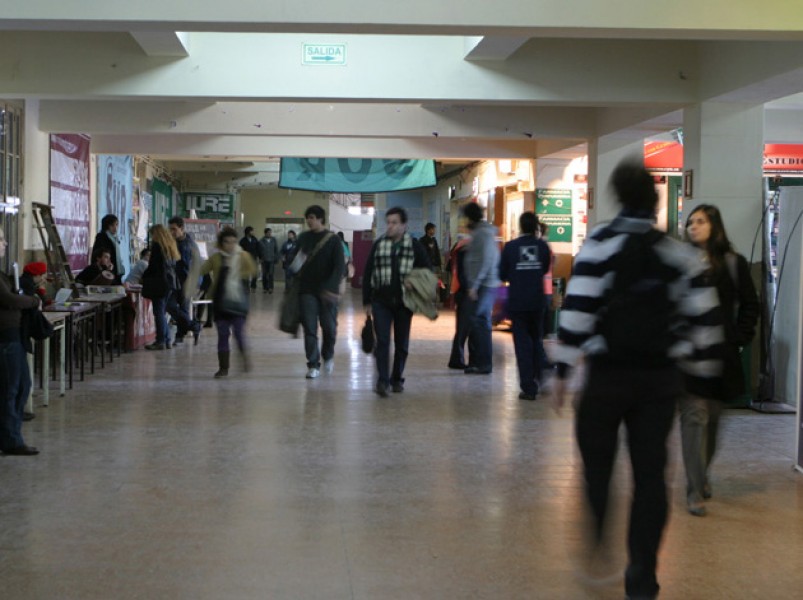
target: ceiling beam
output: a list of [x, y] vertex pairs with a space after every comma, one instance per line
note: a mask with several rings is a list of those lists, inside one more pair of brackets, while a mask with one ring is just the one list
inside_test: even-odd
[[189, 50], [188, 46], [189, 34], [185, 32], [168, 32], [140, 31], [138, 32], [131, 32], [131, 35], [144, 51], [147, 56], [159, 56], [182, 57], [189, 56]]

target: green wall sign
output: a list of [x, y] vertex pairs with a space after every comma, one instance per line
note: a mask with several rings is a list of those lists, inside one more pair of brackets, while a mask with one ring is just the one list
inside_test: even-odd
[[572, 189], [559, 189], [541, 188], [536, 190], [536, 213], [540, 221], [544, 223], [549, 227], [548, 240], [552, 242], [572, 242], [573, 217], [572, 212]]

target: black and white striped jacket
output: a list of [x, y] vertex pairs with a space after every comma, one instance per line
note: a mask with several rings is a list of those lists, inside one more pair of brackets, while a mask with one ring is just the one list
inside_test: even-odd
[[[707, 267], [703, 253], [688, 245], [663, 236], [652, 248], [663, 265], [662, 273], [675, 309], [671, 327], [673, 338], [667, 357], [670, 361], [676, 361], [690, 380], [717, 381], [721, 374], [721, 346], [725, 342], [717, 293], [704, 276]], [[569, 282], [560, 318], [559, 339], [562, 343], [558, 348], [556, 359], [560, 372], [565, 374], [566, 366], [574, 364], [581, 353], [604, 359], [607, 349], [606, 339], [598, 332], [599, 317], [607, 292], [614, 282], [616, 257], [623, 249], [628, 236], [646, 234], [654, 227], [649, 219], [631, 217], [620, 214], [616, 219], [593, 230], [575, 259], [573, 274]]]

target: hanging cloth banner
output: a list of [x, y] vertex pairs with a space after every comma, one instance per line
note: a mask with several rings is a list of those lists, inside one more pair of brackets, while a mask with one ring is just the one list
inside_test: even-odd
[[414, 189], [436, 186], [435, 163], [431, 160], [309, 158], [308, 158], [281, 158], [279, 187], [314, 191], [340, 193], [379, 193]]

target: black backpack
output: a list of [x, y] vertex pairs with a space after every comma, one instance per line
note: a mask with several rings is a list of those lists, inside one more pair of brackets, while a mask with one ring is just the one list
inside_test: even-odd
[[623, 249], [614, 259], [613, 269], [615, 273], [613, 285], [606, 293], [596, 332], [603, 336], [608, 346], [607, 361], [636, 366], [662, 366], [672, 362], [667, 353], [674, 341], [672, 330], [675, 306], [671, 300], [665, 271], [667, 267], [660, 260], [653, 246], [665, 236], [661, 231], [653, 230], [643, 235], [629, 235]]

